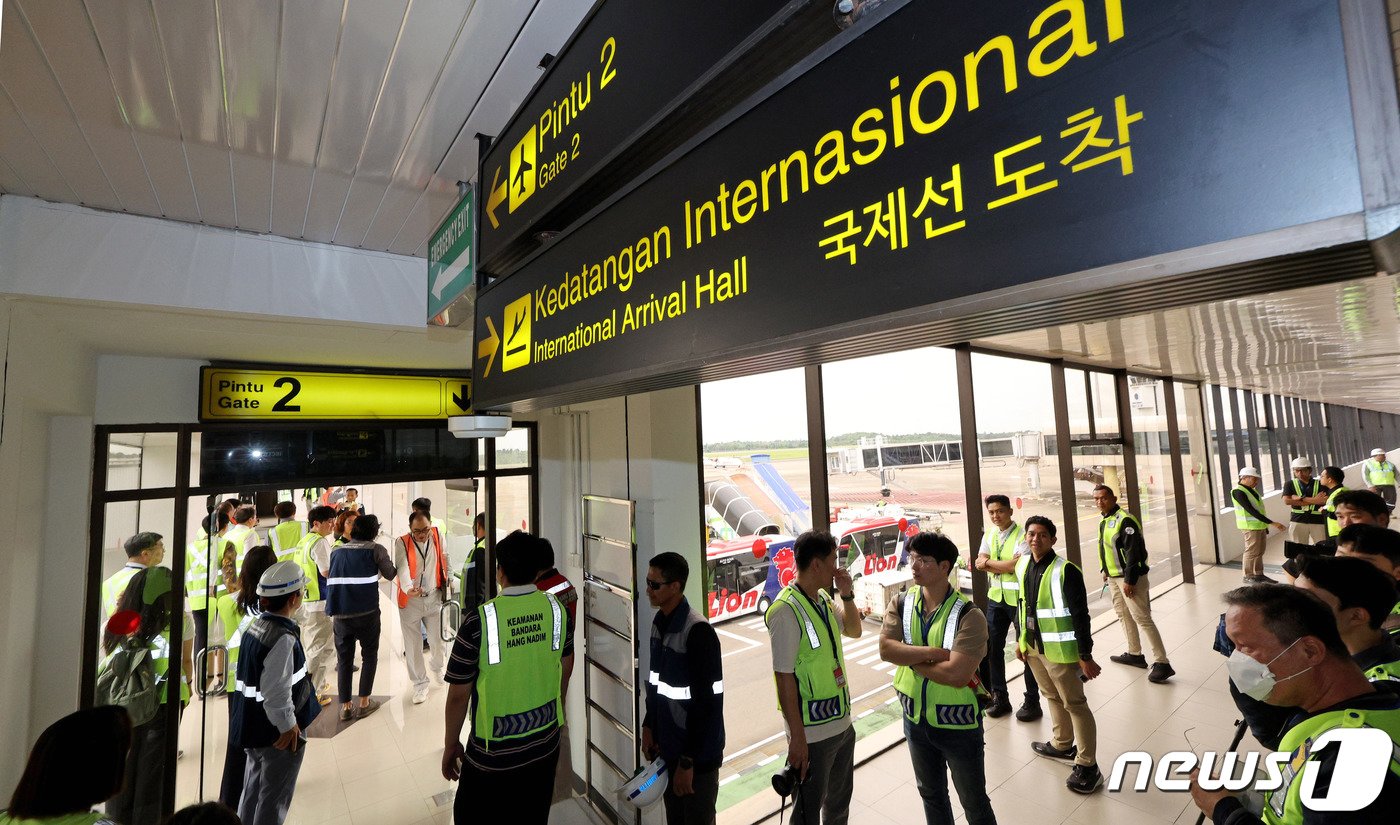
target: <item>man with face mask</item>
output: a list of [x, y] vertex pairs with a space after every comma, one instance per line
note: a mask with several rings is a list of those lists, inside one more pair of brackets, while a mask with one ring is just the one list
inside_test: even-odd
[[1334, 747], [1312, 748], [1312, 742], [1328, 730], [1367, 727], [1383, 730], [1394, 743], [1400, 742], [1400, 695], [1376, 689], [1354, 662], [1340, 636], [1332, 610], [1314, 595], [1298, 588], [1266, 585], [1242, 587], [1226, 594], [1226, 631], [1235, 648], [1227, 664], [1232, 679], [1243, 694], [1279, 706], [1297, 705], [1301, 710], [1290, 722], [1279, 749], [1293, 756], [1285, 765], [1283, 786], [1263, 793], [1261, 813], [1248, 811], [1243, 800], [1227, 790], [1205, 791], [1195, 772], [1191, 791], [1195, 804], [1218, 825], [1250, 825], [1254, 823], [1318, 825], [1393, 822], [1400, 799], [1400, 762], [1392, 755], [1377, 798], [1358, 811], [1315, 810], [1304, 803], [1305, 777], [1314, 776], [1311, 799], [1327, 798], [1342, 748]]

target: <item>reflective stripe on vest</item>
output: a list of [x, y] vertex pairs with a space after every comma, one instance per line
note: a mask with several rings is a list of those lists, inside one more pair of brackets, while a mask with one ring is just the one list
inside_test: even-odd
[[[472, 736], [489, 743], [498, 740], [519, 738], [560, 726], [562, 722], [561, 686], [564, 619], [562, 608], [553, 595], [537, 591], [528, 594], [500, 596], [480, 607], [479, 612], [486, 655], [480, 663]], [[545, 633], [541, 623], [551, 621], [552, 636]], [[507, 630], [507, 639], [503, 644], [500, 631], [503, 625]]]
[[1368, 680], [1375, 683], [1384, 682], [1393, 682], [1400, 683], [1400, 660], [1389, 662], [1374, 666], [1365, 671], [1365, 675]]
[[1374, 459], [1369, 459], [1363, 463], [1363, 475], [1368, 486], [1396, 486], [1396, 466], [1387, 460], [1378, 461]]
[[279, 562], [291, 559], [299, 547], [301, 539], [307, 534], [305, 523], [300, 521], [287, 521], [275, 525], [268, 533], [269, 544], [274, 551]]
[[[649, 673], [648, 679], [649, 683], [656, 687], [658, 694], [673, 700], [688, 700], [692, 698], [691, 689], [687, 687], [673, 686], [661, 681], [658, 673], [652, 669]], [[712, 694], [719, 695], [723, 693], [723, 680], [718, 680], [712, 683]]]
[[1116, 546], [1116, 538], [1120, 532], [1140, 529], [1138, 522], [1129, 512], [1121, 508], [1111, 514], [1102, 518], [1099, 524], [1099, 558], [1101, 565], [1101, 570], [1111, 577], [1119, 577], [1124, 575], [1125, 560], [1120, 551]]
[[[906, 720], [946, 729], [967, 729], [977, 727], [979, 715], [975, 692], [968, 686], [952, 687], [926, 679], [907, 666], [900, 666], [895, 669], [894, 683]], [[925, 636], [922, 614], [923, 598], [922, 588], [914, 584], [904, 595], [903, 612], [903, 631], [905, 643], [914, 646], [933, 646], [951, 650], [962, 618], [970, 603], [956, 588], [950, 587], [948, 596], [935, 609], [928, 637]]]
[[360, 577], [334, 577], [327, 580], [328, 584], [333, 585], [353, 585], [376, 584], [379, 578], [378, 574]]
[[770, 628], [774, 610], [792, 610], [802, 632], [793, 674], [798, 684], [804, 726], [819, 725], [849, 717], [850, 708], [849, 688], [845, 681], [844, 653], [838, 638], [841, 632], [836, 615], [836, 605], [824, 591], [819, 591], [818, 598], [826, 608], [821, 626], [825, 633], [819, 633], [808, 606], [808, 599], [793, 583], [781, 590], [765, 614], [765, 622]]
[[242, 638], [247, 629], [259, 614], [255, 613], [247, 613], [238, 624], [236, 630], [229, 637], [225, 645], [227, 653], [227, 666], [229, 674], [235, 674], [235, 678], [226, 680], [227, 684], [226, 692], [232, 693], [239, 689], [236, 674], [237, 662]]
[[[1074, 633], [1072, 614], [1064, 598], [1064, 575], [1069, 562], [1062, 557], [1056, 556], [1041, 576], [1035, 604], [1032, 609], [1028, 596], [1021, 601], [1019, 615], [1020, 623], [1019, 650], [1029, 651], [1027, 611], [1032, 610], [1046, 659], [1059, 664], [1077, 663], [1079, 657], [1078, 644]], [[1034, 556], [1026, 554], [1018, 562], [1017, 575], [1025, 593], [1025, 581]]]
[[1300, 823], [1304, 821], [1304, 808], [1301, 796], [1302, 783], [1297, 780], [1305, 774], [1304, 767], [1313, 755], [1313, 743], [1324, 733], [1335, 728], [1356, 728], [1369, 727], [1381, 729], [1392, 739], [1392, 750], [1389, 771], [1400, 777], [1400, 744], [1394, 744], [1400, 741], [1400, 709], [1378, 710], [1343, 709], [1303, 719], [1286, 731], [1279, 746], [1279, 751], [1289, 753], [1292, 757], [1282, 767], [1282, 785], [1276, 790], [1264, 792], [1262, 819], [1272, 825]]
[[[1312, 479], [1308, 484], [1308, 491], [1304, 491], [1301, 481], [1295, 478], [1289, 481], [1293, 496], [1302, 497], [1310, 497], [1318, 495], [1321, 491], [1318, 479]], [[1320, 505], [1306, 505], [1304, 506], [1291, 506], [1291, 513], [1301, 515], [1310, 515], [1320, 513]]]
[[325, 596], [321, 589], [329, 583], [326, 578], [322, 576], [311, 552], [318, 542], [326, 538], [313, 531], [302, 536], [291, 558], [295, 561], [302, 570], [307, 579], [306, 589], [304, 599], [309, 602], [314, 602], [323, 600]]
[[[1237, 505], [1234, 509], [1237, 528], [1241, 530], [1263, 530], [1268, 528], [1269, 523], [1256, 518]], [[1238, 483], [1231, 492], [1241, 492], [1255, 507], [1262, 514], [1265, 510], [1262, 498], [1256, 490]]]
[[104, 618], [110, 618], [115, 612], [130, 579], [146, 567], [129, 562], [128, 564], [113, 574], [104, 581], [102, 587], [102, 597], [104, 613]]
[[556, 596], [563, 592], [571, 587], [571, 583], [566, 580], [559, 583], [549, 588], [545, 591]]
[[[1016, 605], [1019, 599], [1019, 586], [1014, 571], [1007, 573], [993, 573], [988, 576], [988, 599], [1012, 606]], [[1000, 530], [989, 536], [989, 558], [995, 561], [1013, 561], [1016, 547], [1022, 537], [1022, 527], [1014, 522], [1003, 540]]]

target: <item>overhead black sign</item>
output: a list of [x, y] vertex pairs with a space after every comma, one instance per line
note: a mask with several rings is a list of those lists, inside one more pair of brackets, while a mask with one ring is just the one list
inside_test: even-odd
[[457, 439], [443, 427], [342, 427], [303, 428], [266, 428], [210, 429], [202, 434], [200, 453], [200, 486], [229, 488], [301, 484], [327, 486], [349, 480], [390, 479], [407, 476], [424, 478], [465, 477], [476, 471], [477, 444], [474, 439]]
[[668, 375], [737, 356], [779, 351], [795, 336], [947, 300], [1363, 211], [1338, 5], [1307, 0], [1039, 0], [971, 3], [893, 2], [873, 24], [847, 32], [627, 191], [478, 298], [476, 388], [479, 408]]
[[480, 179], [483, 205], [478, 253], [481, 268], [489, 271], [502, 249], [533, 230], [537, 221], [565, 198], [638, 129], [791, 1], [785, 0], [684, 0], [680, 3], [651, 0], [599, 0], [482, 161]]

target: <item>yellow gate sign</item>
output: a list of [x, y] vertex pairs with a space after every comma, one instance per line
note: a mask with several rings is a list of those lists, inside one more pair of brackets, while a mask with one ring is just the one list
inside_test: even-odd
[[201, 421], [421, 419], [441, 419], [472, 413], [471, 378], [448, 376], [301, 371], [215, 367], [201, 368]]

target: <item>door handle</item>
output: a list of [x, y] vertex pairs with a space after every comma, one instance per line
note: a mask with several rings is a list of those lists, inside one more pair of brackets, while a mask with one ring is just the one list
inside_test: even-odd
[[440, 637], [443, 642], [450, 642], [454, 641], [461, 619], [461, 607], [455, 600], [444, 601], [440, 609]]

